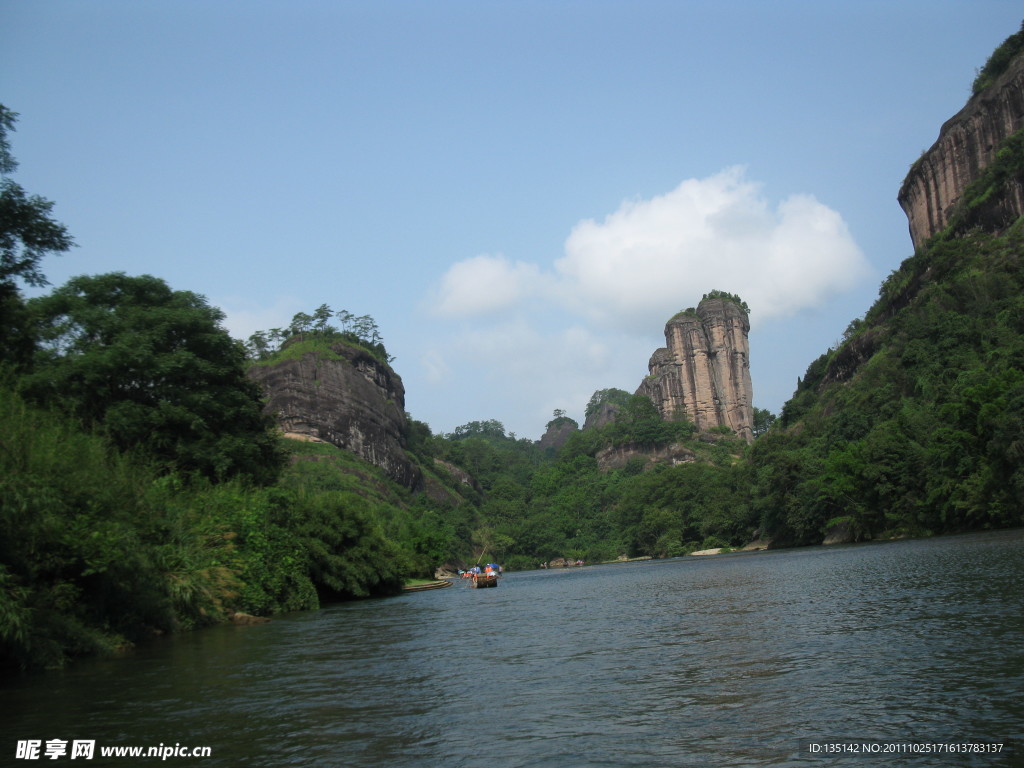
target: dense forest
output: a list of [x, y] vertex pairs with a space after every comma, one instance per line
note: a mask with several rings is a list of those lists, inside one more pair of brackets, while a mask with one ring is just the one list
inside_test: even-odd
[[[51, 217], [52, 203], [23, 190], [12, 178], [17, 166], [8, 141], [17, 115], [0, 106], [0, 632], [0, 666], [54, 667], [79, 654], [114, 651], [153, 636], [226, 620], [237, 612], [261, 615], [315, 608], [324, 601], [393, 594], [410, 578], [431, 578], [438, 566], [460, 567], [485, 555], [516, 570], [561, 557], [596, 562], [632, 557], [672, 557], [711, 547], [740, 547], [758, 538], [777, 546], [817, 544], [830, 534], [852, 541], [1024, 525], [1024, 222], [991, 221], [992, 200], [1024, 179], [1024, 135], [1016, 133], [964, 197], [950, 227], [912, 255], [883, 282], [875, 305], [849, 325], [840, 344], [811, 363], [779, 417], [758, 409], [752, 446], [724, 429], [699, 434], [687, 420], [663, 421], [649, 399], [611, 388], [595, 392], [585, 411], [608, 417], [586, 430], [558, 411], [548, 428], [566, 435], [557, 448], [509, 434], [498, 420], [473, 421], [441, 435], [409, 414], [404, 448], [426, 478], [425, 492], [399, 487], [373, 466], [329, 444], [282, 440], [246, 368], [305, 354], [330, 356], [333, 342], [358, 345], [385, 363], [392, 362], [373, 318], [321, 307], [241, 343], [224, 331], [222, 313], [196, 294], [172, 289], [158, 277], [111, 274], [79, 277], [39, 298], [25, 299], [21, 287], [46, 285], [42, 260], [73, 249], [72, 236]], [[743, 307], [739, 296], [715, 292]]]

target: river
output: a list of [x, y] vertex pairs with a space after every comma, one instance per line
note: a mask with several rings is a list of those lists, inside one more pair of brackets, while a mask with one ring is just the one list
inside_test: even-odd
[[[217, 627], [150, 643], [123, 658], [84, 661], [69, 668], [5, 681], [0, 688], [0, 763], [7, 765], [345, 766], [525, 768], [611, 766], [1024, 766], [1024, 530], [920, 540], [749, 553], [507, 574], [497, 589], [473, 590], [462, 585], [278, 617], [267, 625]], [[841, 740], [865, 752], [871, 744], [1003, 743], [1002, 752], [851, 755], [822, 754]], [[102, 758], [100, 746], [210, 747], [208, 757]], [[18, 742], [41, 741], [39, 761], [17, 760]], [[69, 757], [73, 740], [95, 741], [93, 759]], [[49, 761], [42, 750], [53, 739], [68, 741], [68, 754]]]

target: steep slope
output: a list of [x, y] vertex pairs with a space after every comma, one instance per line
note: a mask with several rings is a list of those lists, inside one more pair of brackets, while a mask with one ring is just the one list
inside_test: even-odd
[[[775, 544], [866, 539], [1024, 525], [1024, 222], [1019, 194], [1024, 176], [1024, 131], [1019, 129], [992, 145], [976, 150], [982, 134], [996, 142], [993, 126], [1012, 126], [1007, 117], [1022, 102], [1024, 55], [1018, 54], [994, 80], [987, 98], [975, 98], [947, 126], [927, 162], [915, 164], [901, 190], [933, 190], [935, 195], [908, 211], [917, 251], [881, 285], [879, 298], [862, 319], [851, 323], [840, 346], [812, 363], [783, 412], [780, 427], [756, 442], [751, 452], [752, 505]], [[939, 191], [941, 178], [953, 180]]]
[[407, 430], [404, 389], [401, 379], [388, 364], [361, 347], [339, 340], [312, 347], [296, 340], [286, 345], [279, 357], [270, 362], [251, 366], [249, 375], [262, 385], [267, 397], [266, 409], [275, 415], [284, 432], [319, 439], [351, 452], [385, 471], [389, 477], [410, 489], [421, 489], [423, 484], [422, 473], [404, 451]]
[[[964, 108], [942, 126], [937, 141], [912, 167], [898, 194], [898, 201], [908, 217], [910, 233], [915, 249], [950, 225], [956, 206], [970, 185], [978, 181], [984, 169], [991, 165], [1007, 139], [1024, 127], [1024, 57], [1016, 56], [999, 76], [969, 100]], [[1019, 178], [1009, 183], [983, 217], [993, 224], [1007, 225], [1024, 213], [1024, 186]]]

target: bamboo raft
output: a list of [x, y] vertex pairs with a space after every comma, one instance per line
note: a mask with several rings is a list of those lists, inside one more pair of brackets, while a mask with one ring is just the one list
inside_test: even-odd
[[429, 583], [408, 585], [403, 587], [403, 591], [410, 592], [420, 591], [450, 587], [452, 582], [444, 580], [438, 580]]
[[469, 586], [473, 588], [490, 588], [497, 587], [498, 583], [498, 576], [495, 574], [478, 574], [471, 578]]

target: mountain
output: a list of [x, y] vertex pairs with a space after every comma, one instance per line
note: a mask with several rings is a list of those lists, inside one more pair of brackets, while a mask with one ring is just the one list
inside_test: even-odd
[[1024, 30], [1001, 45], [980, 74], [969, 103], [942, 127], [938, 141], [910, 170], [898, 196], [908, 216], [915, 252], [881, 284], [878, 299], [862, 318], [852, 320], [837, 348], [828, 350], [809, 366], [792, 399], [785, 404], [778, 427], [756, 441], [750, 452], [750, 503], [763, 531], [778, 545], [888, 538], [1024, 525], [1024, 218]]
[[275, 415], [285, 435], [325, 441], [355, 454], [369, 463], [381, 468], [390, 478], [409, 489], [420, 490], [423, 486], [422, 472], [404, 451], [409, 427], [405, 411], [405, 390], [401, 379], [388, 363], [362, 346], [340, 339], [313, 342], [296, 338], [284, 345], [281, 353], [270, 360], [253, 365], [249, 370], [250, 377], [261, 384], [267, 398], [266, 410]]
[[649, 396], [664, 420], [689, 420], [702, 432], [726, 426], [749, 443], [753, 441], [753, 400], [749, 361], [749, 322], [745, 305], [735, 297], [715, 291], [705, 297], [696, 308], [679, 313], [669, 320], [665, 328], [666, 346], [655, 351], [649, 362], [649, 373], [635, 394]]
[[[970, 185], [978, 182], [986, 168], [992, 166], [999, 152], [1006, 152], [1005, 143], [1024, 126], [1024, 57], [1017, 55], [1006, 62], [999, 74], [990, 77], [988, 83], [977, 91], [962, 109], [942, 126], [937, 141], [911, 168], [898, 194], [898, 201], [908, 217], [911, 238], [915, 248], [921, 248], [929, 239], [943, 231], [952, 221]], [[1019, 178], [1010, 178], [998, 194], [991, 197], [973, 216], [988, 229], [996, 229], [1011, 223], [1024, 213], [1024, 186]], [[1007, 40], [1000, 50], [1011, 50], [1024, 43], [1024, 31]]]

